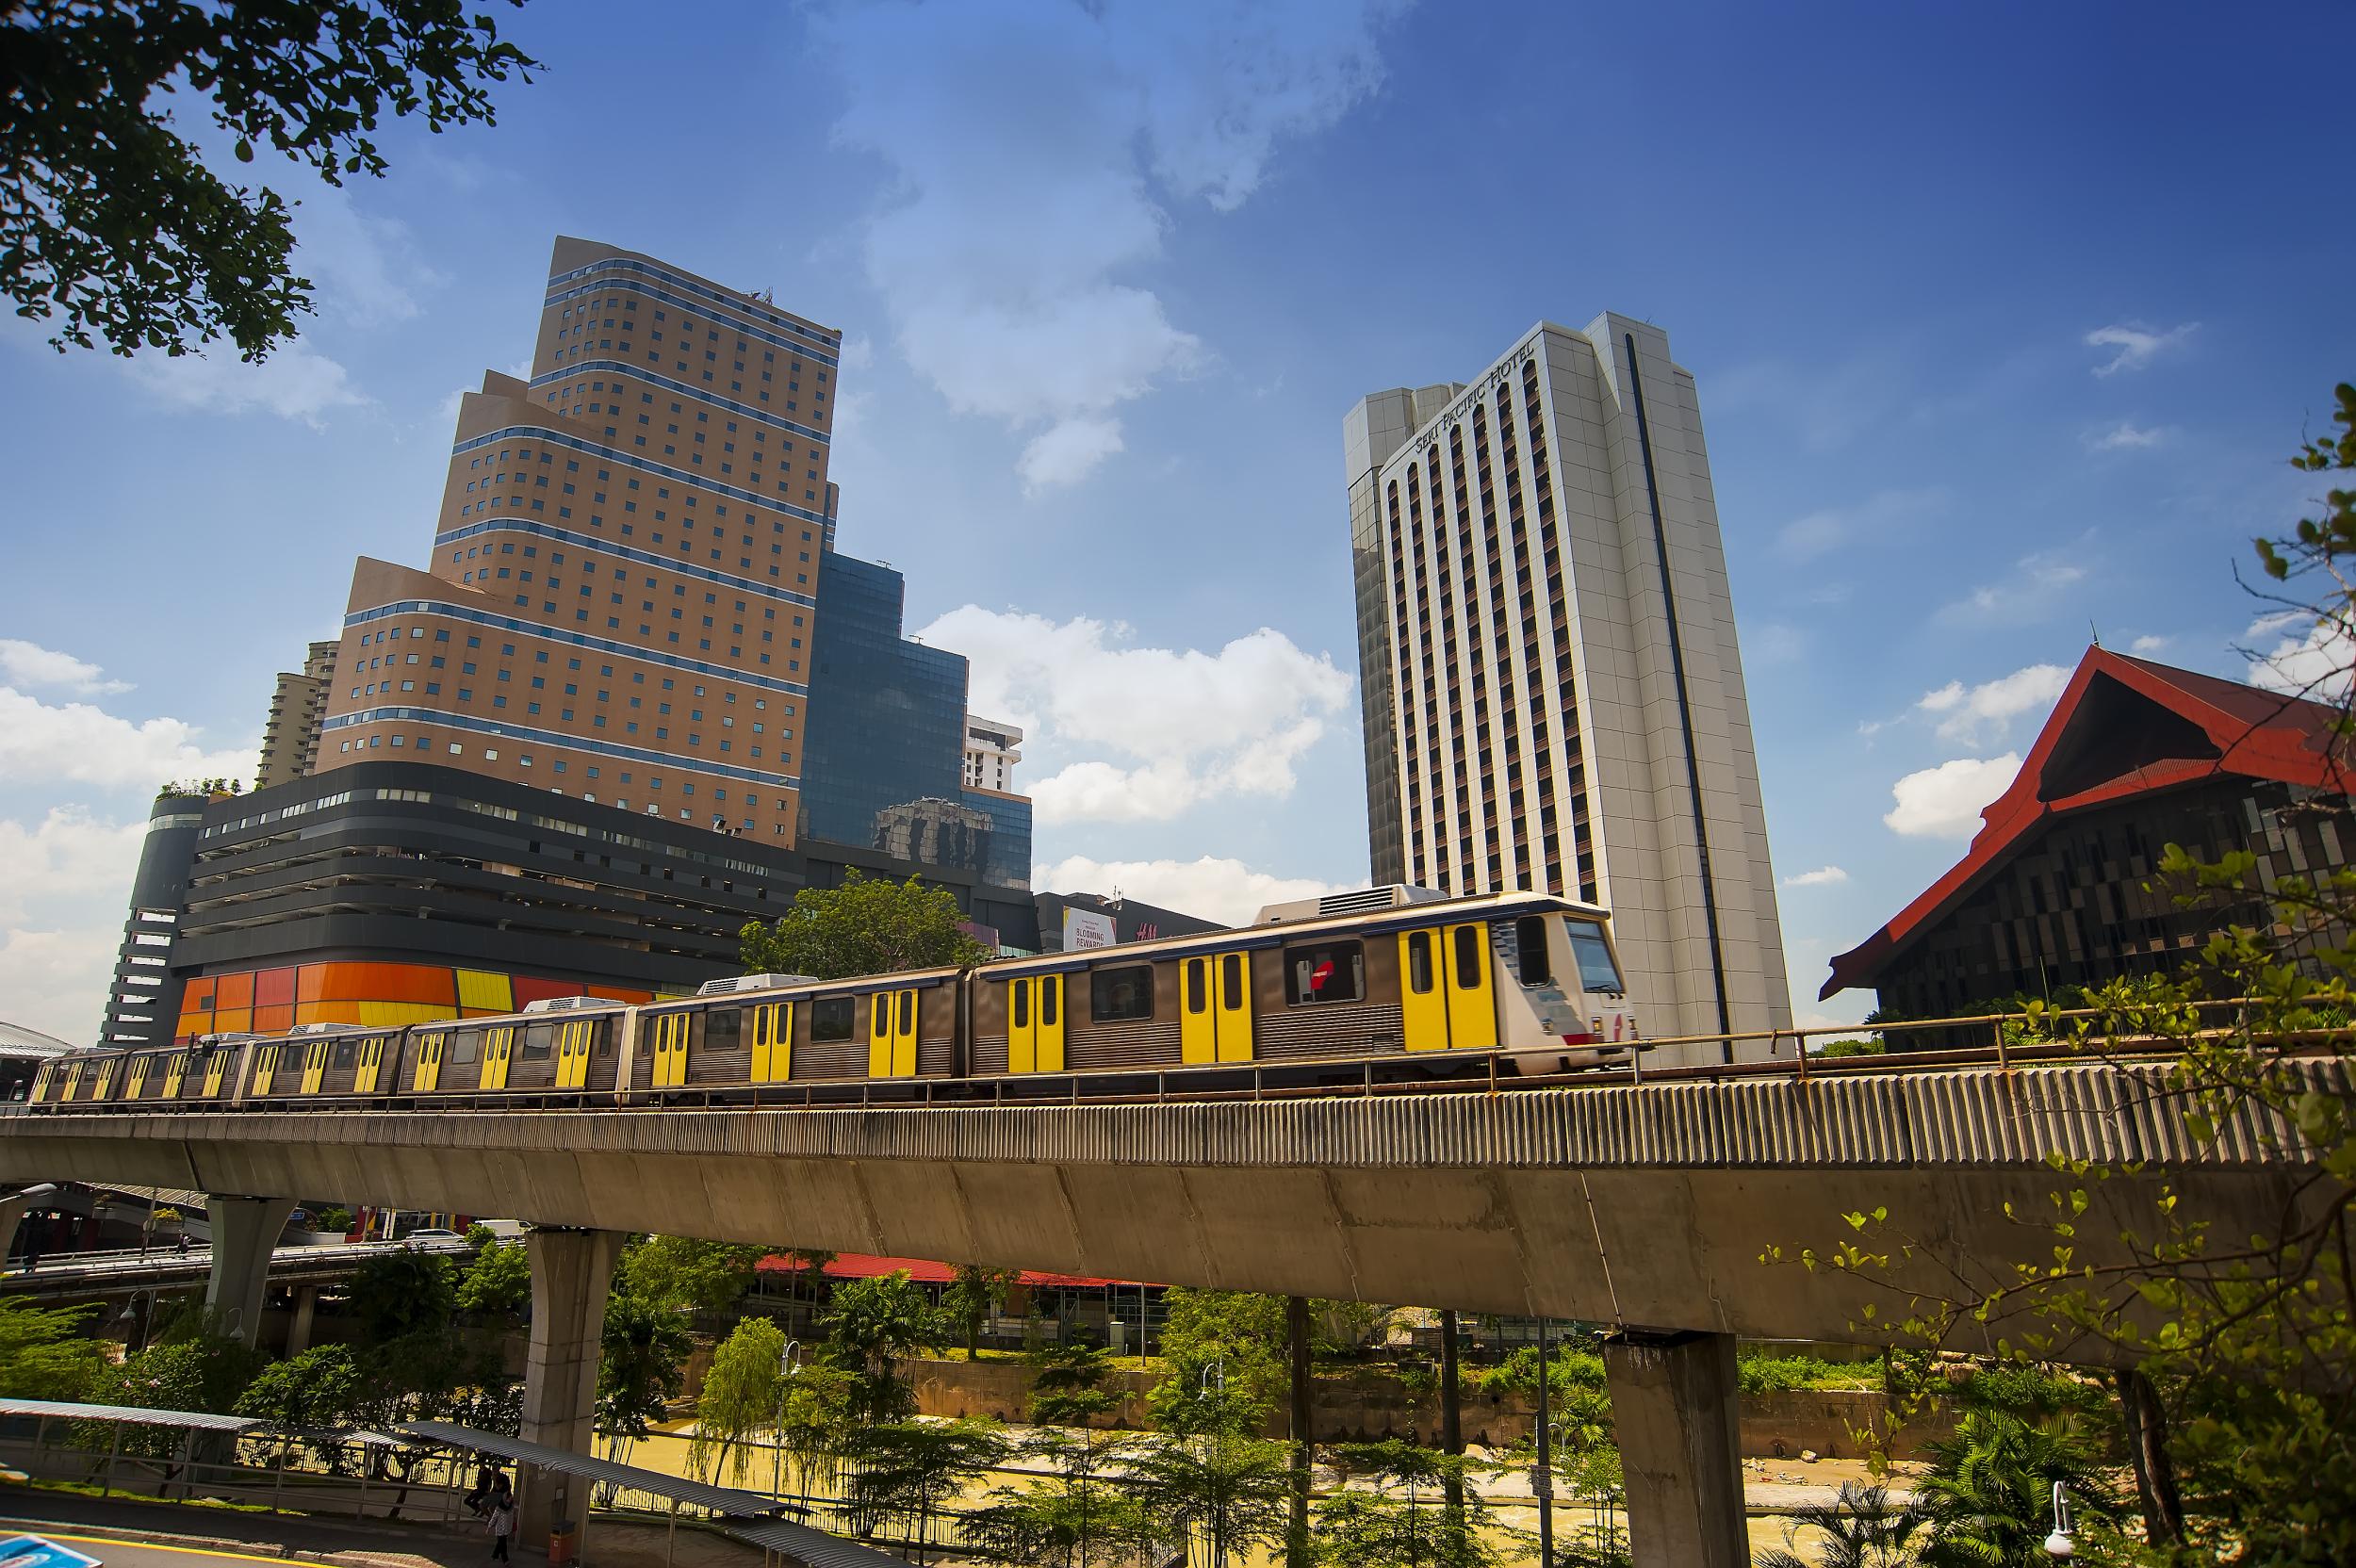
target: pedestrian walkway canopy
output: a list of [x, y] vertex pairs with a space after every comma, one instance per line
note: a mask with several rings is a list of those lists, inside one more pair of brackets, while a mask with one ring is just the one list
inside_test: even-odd
[[777, 1518], [745, 1519], [730, 1518], [720, 1520], [721, 1527], [738, 1539], [814, 1568], [907, 1568], [906, 1560], [889, 1552], [805, 1525]]
[[647, 1494], [721, 1515], [755, 1516], [772, 1513], [787, 1506], [766, 1494], [712, 1484], [507, 1436], [443, 1422], [421, 1421], [397, 1424], [392, 1429], [398, 1435], [414, 1441], [493, 1454], [546, 1470], [583, 1477], [591, 1480]]
[[58, 1418], [245, 1433], [269, 1425], [265, 1420], [217, 1413], [18, 1398], [0, 1398], [0, 1416], [29, 1416], [46, 1419]]

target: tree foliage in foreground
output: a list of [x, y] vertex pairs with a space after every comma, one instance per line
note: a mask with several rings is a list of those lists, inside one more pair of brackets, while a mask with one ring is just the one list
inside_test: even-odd
[[903, 883], [864, 876], [853, 868], [840, 887], [799, 890], [792, 908], [772, 925], [751, 921], [740, 932], [741, 961], [748, 972], [796, 973], [829, 979], [980, 963], [994, 956], [961, 928], [966, 918], [947, 887], [926, 887], [914, 875]]
[[0, 1396], [17, 1398], [77, 1401], [106, 1363], [98, 1343], [87, 1336], [88, 1321], [94, 1309], [83, 1306], [46, 1310], [21, 1297], [0, 1298]]
[[174, 354], [226, 335], [247, 360], [261, 360], [311, 307], [311, 281], [293, 272], [291, 205], [278, 191], [230, 184], [208, 167], [207, 153], [175, 126], [172, 101], [183, 95], [203, 107], [238, 162], [271, 150], [335, 187], [350, 174], [384, 175], [388, 165], [372, 136], [384, 119], [417, 116], [434, 132], [495, 119], [489, 87], [539, 63], [499, 37], [493, 17], [458, 0], [313, 0], [307, 4], [166, 0], [9, 0], [0, 10], [9, 89], [0, 99], [0, 285], [22, 317], [57, 323], [56, 347], [106, 345], [122, 355], [145, 347]]
[[[2356, 869], [2262, 879], [2254, 855], [2236, 850], [2206, 862], [2170, 844], [2161, 873], [2183, 902], [2220, 911], [2218, 928], [2185, 979], [2119, 981], [2088, 994], [2095, 1018], [2063, 1021], [2034, 1002], [2024, 1011], [2024, 1029], [2098, 1054], [2112, 1037], [2162, 1041], [2174, 1049], [2151, 1114], [2170, 1118], [2193, 1144], [2238, 1162], [2245, 1139], [2281, 1160], [2292, 1188], [2272, 1223], [2232, 1235], [2184, 1215], [2175, 1185], [2126, 1166], [2058, 1160], [2050, 1214], [2020, 1217], [2024, 1250], [1933, 1295], [1896, 1288], [1889, 1278], [1919, 1247], [1906, 1216], [1851, 1214], [1853, 1235], [1800, 1260], [1884, 1288], [1859, 1309], [1923, 1346], [1940, 1347], [1992, 1319], [2053, 1323], [2004, 1347], [2021, 1358], [2058, 1354], [2066, 1338], [2098, 1344], [2131, 1369], [2118, 1380], [2122, 1446], [2136, 1479], [2144, 1539], [2107, 1544], [2115, 1561], [2282, 1568], [2356, 1562], [2356, 1119], [2348, 1088], [2356, 1005]], [[2314, 742], [2330, 768], [2329, 788], [2299, 793], [2282, 811], [2327, 823], [2350, 842], [2349, 761], [2356, 754], [2356, 484], [2342, 479], [2287, 535], [2256, 542], [2271, 601], [2287, 624], [2308, 629], [2298, 658], [2260, 678], [2333, 710]], [[2336, 476], [2356, 472], [2356, 384], [2335, 389], [2335, 436], [2305, 442], [2292, 461], [2300, 471]], [[2130, 1204], [2107, 1263], [2081, 1262], [2086, 1216]], [[1934, 1527], [1934, 1552], [1968, 1534], [1951, 1500]], [[1988, 1532], [2017, 1543], [2021, 1527], [1991, 1507]], [[2050, 1502], [2027, 1496], [2008, 1505], [2050, 1526]], [[2248, 999], [2230, 1010], [2197, 1005], [2205, 994]]]
[[766, 1318], [746, 1318], [721, 1344], [707, 1373], [697, 1403], [695, 1431], [690, 1449], [690, 1468], [697, 1475], [741, 1486], [744, 1481], [755, 1431], [776, 1427], [780, 1407], [784, 1333]]

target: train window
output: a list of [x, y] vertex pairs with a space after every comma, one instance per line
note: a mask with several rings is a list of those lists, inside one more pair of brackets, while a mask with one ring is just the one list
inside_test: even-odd
[[1220, 958], [1220, 986], [1223, 1008], [1235, 1008], [1245, 1004], [1248, 999], [1244, 995], [1244, 959], [1240, 954], [1228, 954]]
[[1461, 988], [1477, 989], [1483, 982], [1481, 948], [1481, 927], [1471, 924], [1462, 924], [1455, 927], [1452, 934], [1456, 985]]
[[[901, 1034], [911, 1036], [917, 1031], [917, 992], [911, 989], [899, 992], [898, 1020], [898, 1029]], [[1053, 1021], [1047, 1016], [1051, 1008], [1042, 1006], [1042, 1021]]]
[[1522, 983], [1526, 986], [1542, 986], [1554, 977], [1554, 967], [1546, 962], [1546, 917], [1543, 915], [1525, 915], [1513, 923], [1513, 948], [1519, 955]]
[[1058, 1001], [1061, 990], [1061, 981], [1053, 976], [1042, 979], [1039, 988], [1039, 1021], [1042, 1027], [1055, 1026], [1058, 1021]]
[[848, 997], [817, 998], [810, 1003], [810, 1038], [813, 1042], [848, 1040], [853, 1037], [854, 1002]]
[[527, 1061], [546, 1060], [549, 1057], [556, 1026], [548, 1023], [533, 1023], [526, 1026], [523, 1033], [523, 1042], [519, 1054], [521, 1059]]
[[1363, 945], [1357, 941], [1325, 942], [1285, 949], [1288, 1004], [1294, 1006], [1359, 1001], [1365, 996]]
[[337, 1070], [350, 1069], [353, 1064], [356, 1042], [348, 1039], [337, 1042], [335, 1048], [333, 1065]]
[[458, 1032], [453, 1036], [448, 1060], [454, 1065], [469, 1064], [477, 1060], [482, 1039], [482, 1031], [471, 1030]]
[[614, 1047], [613, 1030], [609, 1021], [598, 1021], [591, 1025], [596, 1043], [595, 1054], [600, 1057], [611, 1056]]
[[1207, 961], [1198, 957], [1186, 963], [1186, 1009], [1191, 1014], [1202, 1014], [1207, 1006]]
[[1029, 1005], [1031, 988], [1027, 981], [1017, 980], [1011, 984], [1012, 1004], [1011, 1008], [1012, 1027], [1019, 1029], [1028, 1028], [1031, 1024]]
[[703, 1045], [708, 1050], [737, 1050], [744, 1044], [742, 1010], [730, 1008], [712, 1010], [703, 1015], [704, 1024]]
[[1578, 967], [1582, 987], [1585, 990], [1624, 994], [1625, 987], [1600, 926], [1586, 922], [1565, 921], [1565, 926], [1571, 949]]
[[1151, 1020], [1153, 1016], [1153, 973], [1149, 964], [1095, 971], [1091, 975], [1091, 1018], [1098, 1022]]
[[1408, 940], [1408, 984], [1412, 992], [1418, 995], [1431, 993], [1432, 987], [1432, 939], [1430, 931], [1418, 931], [1410, 934]]

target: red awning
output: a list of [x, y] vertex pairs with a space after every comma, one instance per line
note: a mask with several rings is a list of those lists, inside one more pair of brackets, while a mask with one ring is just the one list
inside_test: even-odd
[[[914, 1283], [946, 1285], [955, 1280], [954, 1266], [938, 1261], [843, 1252], [826, 1263], [822, 1272], [827, 1279], [851, 1280], [875, 1278], [905, 1271]], [[1024, 1270], [1020, 1275], [1020, 1283], [1036, 1288], [1099, 1289], [1116, 1285], [1136, 1286], [1137, 1282], [1060, 1273]], [[761, 1260], [757, 1266], [761, 1273], [796, 1274], [806, 1271], [807, 1265], [801, 1258], [773, 1254]]]

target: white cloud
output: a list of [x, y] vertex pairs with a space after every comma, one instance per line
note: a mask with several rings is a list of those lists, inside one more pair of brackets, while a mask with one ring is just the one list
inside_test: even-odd
[[2057, 552], [2046, 551], [2021, 558], [2004, 580], [1983, 586], [1941, 608], [1936, 614], [1940, 622], [2021, 625], [2045, 618], [2071, 588], [2088, 576], [2086, 567]]
[[319, 315], [362, 327], [374, 327], [412, 319], [422, 312], [416, 291], [439, 286], [446, 278], [425, 262], [407, 225], [397, 220], [366, 216], [356, 210], [350, 188], [326, 188], [306, 196], [296, 212], [297, 245], [290, 262], [295, 271], [315, 283]]
[[1084, 617], [1057, 624], [1041, 616], [967, 606], [940, 617], [917, 634], [929, 645], [958, 650], [972, 662], [970, 705], [1029, 729], [1034, 757], [1071, 760], [1057, 772], [1028, 786], [1041, 822], [1167, 820], [1217, 794], [1288, 797], [1294, 786], [1293, 763], [1322, 735], [1324, 717], [1345, 706], [1353, 683], [1325, 654], [1311, 655], [1268, 628], [1236, 639], [1216, 652], [1118, 646], [1126, 629]]
[[2148, 657], [2164, 651], [2173, 643], [2173, 638], [2166, 635], [2146, 634], [2135, 637], [2130, 645], [2130, 652], [2135, 655]]
[[2182, 346], [2199, 327], [2196, 321], [2162, 331], [2140, 322], [2125, 322], [2102, 327], [2086, 334], [2083, 341], [2089, 347], [2115, 349], [2116, 352], [2108, 361], [2092, 368], [2097, 377], [2106, 377], [2123, 370], [2140, 370], [2160, 353]]
[[1827, 865], [1819, 869], [1788, 876], [1781, 879], [1781, 886], [1792, 888], [1832, 885], [1845, 883], [1850, 879], [1845, 870], [1838, 865]]
[[236, 359], [234, 351], [217, 345], [215, 354], [142, 354], [128, 362], [129, 372], [159, 401], [177, 411], [235, 415], [259, 410], [317, 426], [327, 410], [366, 403], [343, 367], [298, 339], [282, 345], [257, 365]]
[[52, 808], [41, 823], [30, 826], [12, 819], [0, 820], [0, 923], [20, 924], [29, 919], [34, 903], [59, 897], [127, 897], [145, 834], [145, 822], [108, 823], [98, 819], [85, 806], [72, 805]]
[[2123, 421], [2106, 431], [2088, 433], [2084, 439], [2088, 448], [2097, 451], [2148, 449], [2159, 447], [2169, 438], [2170, 432], [2164, 427], [2139, 428], [2129, 422]]
[[1266, 905], [1318, 896], [1352, 886], [1256, 872], [1238, 860], [1206, 856], [1190, 862], [1168, 859], [1104, 862], [1073, 855], [1038, 872], [1037, 887], [1047, 891], [1111, 893], [1116, 890], [1138, 901], [1229, 924], [1245, 924]]
[[2038, 663], [1968, 689], [1957, 680], [1924, 694], [1916, 705], [1922, 711], [1946, 715], [1936, 729], [1942, 739], [1977, 744], [1984, 727], [2002, 737], [2013, 718], [2022, 713], [2050, 708], [2066, 687], [2070, 672], [2057, 665]]
[[113, 925], [41, 930], [12, 927], [0, 930], [0, 997], [7, 998], [7, 1020], [76, 1044], [94, 1043], [99, 1036], [122, 931], [119, 918]]
[[130, 683], [105, 679], [100, 665], [19, 639], [0, 638], [0, 679], [25, 688], [57, 687], [83, 695], [113, 694], [131, 690]]
[[1905, 837], [1967, 838], [1980, 826], [1979, 811], [2002, 793], [2018, 773], [2021, 760], [2017, 752], [1991, 759], [1959, 759], [1904, 776], [1891, 786], [1895, 806], [1883, 819], [1887, 826]]
[[2356, 662], [2356, 641], [2351, 641], [2348, 628], [2336, 620], [2311, 621], [2305, 612], [2288, 612], [2263, 616], [2248, 629], [2250, 682], [2269, 690], [2322, 702], [2339, 702], [2348, 694]]
[[1890, 542], [1910, 532], [1916, 524], [1944, 509], [1949, 499], [1948, 492], [1939, 488], [1884, 489], [1854, 506], [1816, 510], [1787, 524], [1777, 534], [1776, 547], [1781, 555], [1793, 560], [1808, 560], [1850, 545]]
[[1257, 189], [1279, 139], [1321, 131], [1380, 83], [1374, 31], [1394, 7], [1386, 0], [1333, 0], [1315, 6], [1270, 8], [1237, 0], [1186, 7], [1019, 0], [992, 7], [844, 4], [819, 22], [847, 90], [836, 140], [890, 164], [894, 180], [865, 233], [865, 272], [884, 298], [901, 353], [958, 412], [999, 419], [1027, 436], [1020, 471], [1032, 489], [1075, 482], [1122, 446], [1118, 407], [1204, 362], [1201, 341], [1172, 323], [1157, 295], [1129, 280], [1158, 258], [1170, 218], [1154, 190], [1232, 211]]
[[165, 716], [134, 723], [85, 703], [48, 704], [11, 687], [0, 686], [0, 780], [63, 780], [112, 787], [151, 789], [177, 776], [251, 778], [258, 763], [257, 748], [208, 749], [200, 743], [201, 730], [184, 721]]

